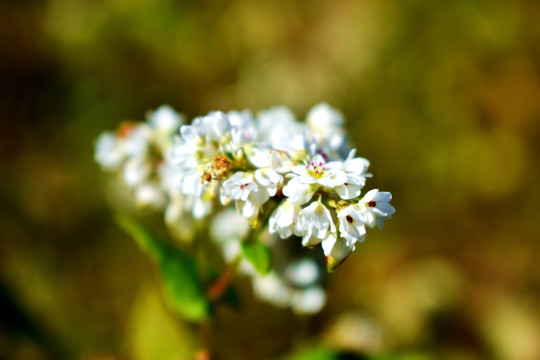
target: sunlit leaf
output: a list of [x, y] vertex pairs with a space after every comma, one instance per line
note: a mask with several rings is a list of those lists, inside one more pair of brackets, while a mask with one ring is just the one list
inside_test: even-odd
[[384, 355], [371, 356], [367, 359], [372, 360], [427, 360], [432, 359], [432, 357], [426, 354], [420, 353], [408, 353], [404, 354]]
[[255, 241], [257, 242], [252, 242], [242, 243], [242, 251], [243, 255], [253, 266], [261, 275], [265, 275], [270, 271], [271, 267], [271, 254], [269, 248], [265, 244]]
[[126, 340], [125, 344], [128, 358], [136, 360], [177, 359], [194, 359], [196, 351], [199, 347], [198, 341], [189, 324], [182, 321], [178, 321], [170, 316], [170, 312], [165, 308], [160, 296], [158, 290], [148, 286], [143, 286], [134, 300], [132, 308], [130, 312], [129, 326], [126, 327]]
[[193, 258], [174, 247], [158, 240], [154, 237], [140, 225], [132, 219], [126, 216], [118, 216], [116, 220], [120, 227], [121, 227], [135, 239], [141, 249], [146, 252], [149, 256], [160, 269], [165, 292], [170, 306], [176, 312], [190, 320], [197, 321], [205, 319], [209, 313], [209, 304], [199, 280], [196, 264]]
[[321, 346], [315, 346], [317, 347], [303, 348], [296, 351], [292, 354], [282, 359], [283, 360], [339, 360], [339, 354], [331, 350]]

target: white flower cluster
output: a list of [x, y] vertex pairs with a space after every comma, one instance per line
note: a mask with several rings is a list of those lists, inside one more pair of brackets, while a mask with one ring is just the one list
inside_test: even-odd
[[135, 200], [139, 205], [157, 208], [162, 208], [167, 202], [166, 188], [163, 183], [168, 161], [168, 155], [173, 144], [173, 137], [185, 120], [169, 106], [160, 106], [155, 112], [147, 114], [147, 122], [139, 123], [124, 121], [115, 132], [103, 132], [97, 140], [95, 152], [95, 159], [104, 169], [120, 173], [125, 184], [134, 191]]
[[354, 250], [356, 242], [365, 240], [366, 227], [382, 226], [382, 220], [391, 216], [396, 210], [389, 204], [391, 193], [372, 190], [361, 196], [361, 191], [370, 175], [366, 172], [369, 163], [366, 159], [355, 157], [355, 149], [348, 149], [341, 114], [325, 104], [319, 104], [309, 111], [305, 125], [297, 121], [287, 108], [275, 108], [262, 112], [256, 118], [248, 112], [214, 112], [204, 117], [196, 118], [191, 125], [185, 125], [180, 128], [181, 137], [174, 146], [171, 158], [173, 163], [177, 165], [182, 176], [178, 185], [184, 195], [194, 198], [193, 216], [201, 218], [208, 214], [215, 199], [226, 205], [233, 200], [240, 213], [256, 227], [262, 219], [266, 203], [271, 199], [277, 208], [269, 218], [269, 231], [285, 238], [295, 235], [302, 238], [302, 245], [310, 247], [321, 244], [331, 270], [341, 262]]
[[[349, 147], [343, 126], [344, 120], [340, 113], [326, 104], [318, 104], [309, 111], [305, 122], [299, 122], [287, 107], [275, 107], [254, 115], [248, 111], [212, 112], [205, 116], [195, 118], [191, 124], [184, 124], [183, 118], [166, 105], [149, 114], [146, 123], [125, 123], [114, 133], [104, 133], [98, 139], [95, 156], [97, 162], [107, 169], [121, 173], [126, 185], [133, 189], [138, 203], [165, 209], [165, 222], [172, 228], [184, 228], [183, 221], [189, 215], [194, 219], [202, 219], [214, 213], [217, 205], [234, 204], [238, 212], [256, 229], [263, 229], [284, 239], [295, 237], [306, 247], [321, 245], [330, 272], [337, 266], [355, 249], [356, 242], [363, 242], [368, 228], [382, 227], [384, 219], [390, 218], [396, 210], [389, 204], [391, 193], [372, 190], [362, 193], [366, 180], [371, 175], [367, 172], [368, 160], [356, 156], [356, 150]], [[274, 293], [287, 293], [288, 302], [300, 303], [303, 295], [283, 289], [302, 287], [286, 279], [286, 270], [280, 277], [281, 284], [290, 283]], [[264, 299], [263, 283], [277, 283], [273, 274], [258, 280], [254, 279], [254, 288]], [[324, 291], [317, 304], [324, 304]]]

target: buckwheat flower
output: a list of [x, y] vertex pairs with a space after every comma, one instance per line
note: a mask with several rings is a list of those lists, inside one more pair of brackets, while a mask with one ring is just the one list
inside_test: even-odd
[[291, 110], [284, 106], [278, 106], [259, 112], [257, 116], [257, 126], [258, 140], [262, 142], [267, 142], [271, 144], [275, 142], [280, 142], [287, 129], [289, 133], [292, 129], [298, 129], [301, 125], [296, 121], [294, 113]]
[[204, 127], [204, 133], [207, 139], [214, 141], [222, 142], [227, 133], [231, 131], [231, 125], [227, 115], [220, 111], [210, 112], [207, 116], [202, 117], [201, 120]]
[[341, 237], [332, 237], [322, 243], [322, 247], [326, 258], [327, 267], [328, 271], [332, 271], [345, 261], [349, 255], [355, 248], [355, 244], [349, 245], [346, 239]]
[[291, 264], [289, 264], [285, 270], [285, 277], [289, 282], [295, 286], [300, 287], [308, 287], [314, 284], [319, 280], [320, 276], [320, 272], [319, 268], [314, 260], [310, 258], [304, 258], [293, 261]]
[[252, 165], [258, 168], [266, 168], [272, 166], [272, 160], [271, 153], [270, 149], [260, 148], [257, 146], [247, 145], [243, 147], [244, 154], [245, 153], [249, 161]]
[[252, 172], [237, 172], [223, 182], [220, 196], [222, 204], [227, 204], [230, 199], [234, 199], [238, 211], [248, 219], [252, 219], [259, 213], [260, 205], [266, 202], [269, 198], [269, 196], [265, 189], [258, 185]]
[[136, 187], [134, 195], [135, 195], [135, 200], [138, 205], [145, 206], [150, 206], [159, 209], [164, 207], [167, 201], [167, 198], [161, 187], [159, 183], [151, 182], [144, 182]]
[[260, 299], [269, 302], [278, 307], [285, 308], [290, 305], [293, 294], [293, 290], [285, 284], [281, 277], [274, 271], [269, 272], [266, 276], [262, 276], [257, 273], [253, 274], [252, 282], [254, 295]]
[[176, 191], [171, 197], [171, 193], [169, 193], [170, 199], [166, 207], [164, 215], [164, 220], [166, 225], [176, 230], [176, 224], [180, 222], [180, 219], [184, 216], [185, 212], [185, 206], [186, 202], [185, 199], [185, 195], [180, 192], [181, 191]]
[[321, 103], [314, 106], [307, 114], [306, 121], [308, 128], [315, 138], [320, 146], [327, 147], [330, 152], [334, 152], [346, 145], [346, 139], [343, 127], [344, 121], [343, 115], [338, 111], [325, 103]]
[[195, 118], [191, 125], [183, 125], [180, 129], [181, 138], [177, 142], [173, 148], [172, 153], [171, 160], [178, 166], [189, 171], [195, 171], [200, 165], [211, 161], [213, 157], [221, 151], [220, 149], [223, 144], [230, 140], [230, 131], [231, 127], [226, 115], [220, 112], [213, 112], [206, 116]]
[[321, 202], [319, 197], [319, 201], [315, 201], [305, 208], [300, 211], [299, 216], [299, 220], [297, 225], [297, 229], [302, 235], [302, 242], [303, 246], [314, 246], [336, 236], [336, 228], [330, 212]]
[[164, 216], [165, 222], [171, 231], [181, 239], [189, 239], [193, 234], [193, 225], [187, 215], [188, 211], [192, 209], [187, 204], [193, 201], [190, 200], [188, 195], [183, 194], [179, 185], [181, 184], [184, 175], [180, 168], [169, 161], [165, 161], [164, 166], [160, 168], [160, 173], [161, 185], [163, 189], [167, 194], [169, 198], [169, 202], [167, 203]]
[[356, 158], [354, 157], [356, 150], [351, 150], [347, 159], [343, 162], [341, 170], [346, 175], [346, 179], [344, 183], [336, 187], [335, 190], [341, 198], [346, 200], [355, 198], [359, 196], [366, 181], [366, 178], [371, 176], [371, 174], [365, 173], [369, 165], [369, 161], [363, 158]]
[[147, 122], [152, 130], [153, 141], [158, 147], [164, 156], [168, 156], [169, 149], [172, 147], [174, 138], [173, 139], [173, 134], [177, 132], [181, 124], [184, 123], [184, 118], [171, 107], [167, 105], [162, 105], [153, 112], [147, 113]]
[[95, 153], [94, 157], [96, 162], [104, 168], [112, 170], [120, 166], [121, 162], [124, 160], [124, 154], [121, 150], [120, 140], [111, 132], [103, 132], [98, 138], [96, 142]]
[[240, 112], [238, 111], [228, 111], [227, 116], [231, 125], [231, 140], [233, 144], [237, 147], [253, 141], [257, 138], [257, 130], [255, 126], [255, 121], [250, 111], [246, 110]]
[[391, 193], [387, 192], [380, 192], [376, 189], [374, 189], [365, 194], [358, 204], [359, 207], [363, 215], [365, 224], [371, 228], [372, 228], [376, 225], [382, 229], [383, 227], [383, 219], [391, 218], [391, 215], [395, 212], [395, 208], [391, 205], [389, 203], [392, 197]]
[[349, 150], [347, 143], [347, 138], [343, 127], [344, 121], [343, 115], [337, 110], [324, 103], [321, 103], [314, 106], [308, 113], [306, 119], [307, 126], [311, 133], [315, 138], [319, 148], [327, 154], [331, 158], [341, 158], [345, 157]]
[[151, 125], [156, 131], [168, 133], [172, 133], [178, 130], [179, 127], [183, 121], [183, 118], [171, 107], [167, 105], [161, 105], [152, 113], [148, 115], [148, 120]]
[[285, 151], [278, 150], [264, 147], [259, 144], [249, 144], [243, 147], [243, 149], [250, 163], [257, 168], [269, 168], [281, 174], [290, 172], [292, 167], [297, 164]]
[[191, 211], [194, 218], [199, 220], [202, 219], [211, 213], [213, 208], [212, 201], [210, 201], [200, 198], [199, 198], [194, 197], [190, 198], [191, 207]]
[[338, 129], [343, 129], [344, 119], [342, 114], [337, 110], [331, 107], [325, 103], [321, 103], [312, 107], [309, 111], [306, 117], [306, 122], [309, 128], [313, 133], [318, 134], [324, 135], [332, 132]]
[[209, 183], [207, 184], [201, 182], [201, 175], [196, 172], [189, 172], [188, 175], [184, 174], [181, 184], [179, 185], [179, 189], [184, 196], [185, 205], [184, 209], [190, 209], [194, 218], [201, 219], [210, 213], [213, 207], [213, 199], [218, 190], [216, 189], [217, 185]]
[[291, 169], [292, 173], [288, 176], [292, 177], [283, 189], [283, 194], [288, 197], [291, 203], [297, 205], [301, 205], [309, 201], [318, 188], [322, 186], [329, 188], [334, 188], [343, 184], [347, 181], [347, 176], [345, 172], [341, 171], [342, 163], [337, 161], [327, 163], [322, 155], [315, 155], [308, 165], [299, 165], [295, 166]]
[[265, 168], [256, 170], [254, 176], [258, 186], [263, 191], [270, 197], [274, 196], [277, 192], [278, 184], [282, 183], [283, 177], [274, 170], [270, 168]]
[[147, 158], [141, 157], [135, 157], [126, 161], [124, 165], [123, 172], [123, 178], [126, 185], [130, 187], [134, 187], [144, 182], [152, 172], [152, 165]]
[[343, 209], [338, 212], [337, 216], [339, 220], [339, 229], [341, 237], [345, 238], [348, 246], [352, 246], [358, 241], [364, 241], [364, 237], [366, 233], [366, 230], [364, 224], [364, 220], [365, 218], [363, 213], [353, 205], [351, 205]]
[[120, 126], [117, 132], [120, 142], [121, 150], [125, 155], [127, 157], [145, 157], [148, 153], [152, 137], [151, 129], [145, 123], [135, 124], [128, 122], [123, 122]]
[[298, 165], [292, 168], [292, 172], [297, 178], [300, 183], [305, 184], [316, 184], [331, 188], [341, 185], [346, 182], [347, 178], [344, 172], [340, 171], [343, 166], [341, 162], [336, 161], [327, 163], [322, 155], [315, 155], [311, 160], [308, 165]]
[[271, 234], [278, 233], [281, 238], [285, 239], [289, 237], [294, 233], [295, 235], [300, 236], [301, 234], [296, 229], [297, 227], [298, 217], [301, 207], [290, 203], [285, 201], [274, 211], [269, 220], [269, 231]]
[[291, 307], [294, 312], [299, 315], [312, 315], [317, 313], [321, 311], [324, 306], [326, 302], [326, 295], [322, 287], [318, 286], [313, 286], [308, 288], [295, 291], [291, 300]]
[[127, 158], [138, 157], [145, 157], [150, 143], [151, 133], [146, 125], [142, 124], [137, 125], [131, 122], [123, 122], [116, 131], [115, 133], [109, 132], [105, 132], [100, 135], [96, 143], [95, 155], [95, 160], [103, 167], [107, 169], [112, 170], [119, 168]]
[[226, 194], [231, 198], [235, 200], [247, 201], [252, 191], [257, 190], [257, 186], [255, 182], [254, 183], [253, 173], [243, 172], [237, 172], [223, 182], [222, 187], [222, 192]]
[[305, 125], [297, 121], [292, 111], [286, 107], [276, 107], [260, 112], [257, 117], [257, 142], [260, 147], [279, 151], [287, 153], [290, 159], [301, 160], [306, 156], [306, 149], [304, 145], [305, 136], [308, 131]]
[[314, 194], [318, 188], [318, 184], [304, 184], [299, 181], [298, 178], [292, 177], [282, 189], [282, 193], [287, 197], [287, 201], [291, 204], [296, 205], [302, 205], [310, 201]]
[[177, 163], [182, 164], [199, 150], [199, 147], [203, 146], [205, 142], [204, 138], [205, 134], [204, 131], [204, 127], [200, 118], [196, 118], [191, 125], [184, 125], [180, 127], [180, 138], [177, 143], [174, 149], [174, 153], [177, 158]]
[[250, 229], [249, 225], [245, 218], [232, 208], [227, 208], [224, 210], [219, 212], [214, 218], [210, 227], [210, 233], [213, 239], [218, 243], [223, 243], [233, 239], [242, 239], [247, 235]]
[[181, 190], [183, 194], [187, 195], [191, 195], [197, 197], [201, 197], [206, 192], [207, 188], [205, 183], [201, 179], [201, 175], [197, 172], [189, 172], [185, 173], [181, 183]]

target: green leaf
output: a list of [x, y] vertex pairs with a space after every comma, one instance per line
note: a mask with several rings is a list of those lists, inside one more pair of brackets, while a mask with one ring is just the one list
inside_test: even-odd
[[297, 350], [292, 354], [282, 359], [283, 360], [339, 360], [338, 353], [333, 351], [322, 346], [313, 346], [315, 347], [303, 348]]
[[372, 356], [374, 357], [369, 357], [369, 360], [429, 360], [433, 358], [429, 356], [429, 355], [421, 353], [408, 353], [404, 354], [384, 355]]
[[118, 216], [116, 220], [119, 226], [135, 239], [140, 248], [144, 251], [161, 270], [162, 280], [168, 303], [173, 310], [190, 320], [196, 321], [200, 321], [206, 318], [209, 314], [209, 303], [199, 280], [196, 263], [192, 257], [182, 252], [176, 248], [159, 240], [154, 237], [135, 221], [129, 217], [125, 216]]
[[128, 325], [125, 330], [126, 337], [122, 347], [127, 358], [141, 360], [170, 359], [195, 359], [196, 353], [200, 346], [190, 324], [184, 321], [179, 321], [171, 316], [169, 309], [164, 306], [159, 289], [152, 286], [145, 286], [140, 289], [133, 303], [130, 313]]
[[254, 267], [261, 275], [266, 275], [270, 271], [271, 267], [271, 254], [269, 248], [264, 244], [258, 241], [253, 242], [242, 243], [242, 251], [243, 255]]

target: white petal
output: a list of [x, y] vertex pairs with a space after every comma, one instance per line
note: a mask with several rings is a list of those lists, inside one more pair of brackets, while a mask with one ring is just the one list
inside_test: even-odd
[[250, 151], [246, 151], [249, 161], [255, 166], [259, 168], [266, 168], [271, 166], [271, 156], [269, 152], [268, 151], [264, 151], [254, 147], [250, 149], [248, 150]]
[[342, 171], [337, 171], [336, 173], [329, 176], [325, 176], [318, 180], [318, 183], [324, 186], [332, 188], [342, 185], [347, 181], [347, 175]]
[[283, 194], [288, 198], [289, 203], [296, 205], [301, 205], [307, 203], [312, 197], [317, 188], [309, 185], [300, 183], [297, 178], [293, 178], [286, 184], [282, 190]]

